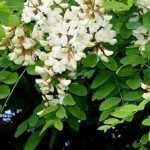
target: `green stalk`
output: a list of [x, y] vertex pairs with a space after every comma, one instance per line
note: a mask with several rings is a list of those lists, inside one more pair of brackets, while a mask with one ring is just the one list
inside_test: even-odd
[[22, 77], [26, 70], [26, 67], [23, 71], [14, 85], [11, 91], [4, 104], [1, 111], [2, 113], [5, 107], [6, 107], [9, 100], [17, 85]]

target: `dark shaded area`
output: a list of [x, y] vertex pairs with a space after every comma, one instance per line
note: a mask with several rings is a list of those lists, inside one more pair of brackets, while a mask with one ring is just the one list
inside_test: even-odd
[[[64, 125], [64, 129], [61, 133], [53, 128], [48, 129], [46, 133], [41, 142], [37, 148], [37, 150], [49, 150], [47, 149], [56, 150], [86, 150], [91, 149], [98, 150], [102, 149], [103, 150], [132, 150], [132, 143], [135, 139], [139, 138], [142, 134], [148, 132], [136, 125], [140, 125], [141, 119], [145, 114], [138, 113], [136, 118], [132, 123], [128, 123], [122, 124], [110, 130], [106, 134], [96, 129], [101, 125], [97, 123], [99, 113], [97, 109], [91, 107], [89, 112], [87, 115], [87, 120], [89, 121], [84, 122], [80, 122], [80, 129], [78, 132], [73, 130], [66, 124]], [[39, 98], [42, 96], [36, 90], [34, 84], [34, 79], [25, 77], [23, 77], [19, 83], [12, 96], [9, 101], [8, 108], [6, 106], [4, 113], [0, 117], [0, 141], [1, 147], [5, 147], [5, 149], [18, 150], [23, 150], [23, 146], [24, 146], [28, 138], [31, 133], [27, 132], [17, 138], [13, 137], [18, 125], [24, 120], [28, 118], [30, 114], [34, 109], [35, 105], [36, 105], [40, 102]], [[54, 131], [56, 138], [55, 143], [50, 142], [51, 136]], [[53, 146], [53, 148], [49, 148]]]

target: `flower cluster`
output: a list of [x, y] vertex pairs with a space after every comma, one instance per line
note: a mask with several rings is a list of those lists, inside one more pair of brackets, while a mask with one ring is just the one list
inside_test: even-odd
[[142, 9], [143, 13], [145, 13], [149, 11], [150, 9], [150, 1], [148, 0], [137, 0], [136, 3], [137, 6]]
[[[137, 40], [134, 43], [135, 45], [139, 45], [140, 46], [139, 50], [140, 49], [141, 54], [143, 54], [145, 50], [145, 45], [150, 39], [150, 31], [147, 29], [146, 29], [144, 25], [141, 25], [134, 30], [133, 31], [133, 36], [135, 36]], [[139, 17], [142, 16], [147, 13], [150, 8], [150, 1], [148, 0], [137, 0], [136, 4], [138, 7], [140, 11], [138, 12], [140, 13], [134, 13], [135, 17], [130, 19], [131, 22], [139, 22], [141, 18]]]
[[[110, 24], [111, 16], [104, 13], [104, 9], [102, 7], [102, 0], [76, 0], [76, 5], [71, 5], [70, 7], [68, 3], [63, 3], [62, 0], [27, 0], [24, 5], [24, 8], [22, 14], [22, 21], [24, 25], [34, 22], [33, 30], [26, 31], [23, 26], [17, 27], [14, 31], [15, 33], [11, 37], [9, 48], [11, 52], [9, 53], [9, 57], [14, 63], [26, 66], [27, 65], [33, 65], [37, 59], [43, 61], [44, 65], [42, 66], [36, 66], [35, 70], [41, 77], [40, 79], [36, 79], [36, 83], [38, 84], [43, 95], [43, 100], [46, 106], [50, 104], [63, 104], [63, 100], [66, 94], [69, 85], [72, 79], [76, 78], [76, 72], [78, 63], [81, 59], [86, 57], [87, 53], [93, 53], [97, 54], [98, 60], [101, 60], [107, 62], [109, 61], [107, 57], [113, 54], [113, 51], [107, 49], [102, 43], [107, 43], [113, 45], [118, 41], [115, 39], [116, 33], [112, 29], [112, 24]], [[67, 72], [67, 76], [62, 76], [63, 72]], [[86, 48], [89, 48], [89, 51], [84, 52]]]

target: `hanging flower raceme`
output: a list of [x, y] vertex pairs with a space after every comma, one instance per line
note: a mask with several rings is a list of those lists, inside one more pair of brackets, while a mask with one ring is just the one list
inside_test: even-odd
[[[134, 35], [136, 39], [134, 42], [135, 45], [139, 46], [139, 49], [142, 55], [145, 53], [145, 47], [146, 43], [150, 41], [150, 30], [147, 28], [146, 27], [144, 23], [144, 22], [143, 20], [143, 24], [139, 24], [137, 28], [134, 29], [132, 35], [133, 33], [133, 37]], [[135, 16], [128, 21], [131, 22], [140, 22], [140, 21], [142, 15], [143, 17], [147, 15], [149, 16], [149, 14], [147, 14], [150, 9], [150, 1], [148, 0], [137, 0], [135, 4], [137, 5], [140, 11], [137, 14], [137, 12], [132, 15]]]
[[[10, 60], [17, 64], [25, 66], [35, 64], [35, 60], [40, 60], [45, 64], [42, 66], [36, 66], [35, 71], [42, 77], [35, 80], [38, 85], [43, 95], [43, 100], [46, 106], [50, 104], [63, 104], [63, 100], [67, 92], [68, 87], [71, 83], [71, 80], [76, 78], [76, 72], [79, 61], [83, 58], [85, 58], [88, 53], [95, 53], [99, 59], [105, 62], [110, 61], [107, 57], [113, 54], [113, 51], [107, 49], [102, 43], [107, 43], [113, 46], [117, 41], [115, 38], [116, 34], [113, 30], [110, 21], [113, 16], [105, 14], [104, 10], [102, 7], [103, 0], [76, 0], [77, 5], [71, 5], [70, 7], [68, 3], [63, 3], [62, 0], [27, 0], [24, 4], [24, 8], [22, 12], [22, 19], [23, 25], [16, 28], [8, 46], [10, 50], [9, 56]], [[24, 29], [25, 25], [31, 24], [34, 22], [33, 28], [29, 30], [25, 28]], [[67, 75], [65, 78], [61, 76], [65, 71]], [[84, 52], [86, 48], [89, 48], [89, 51]]]

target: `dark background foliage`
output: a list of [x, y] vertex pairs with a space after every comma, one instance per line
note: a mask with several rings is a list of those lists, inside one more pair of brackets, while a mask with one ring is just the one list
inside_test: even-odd
[[[97, 130], [99, 124], [97, 120], [98, 114], [99, 114], [98, 110], [93, 109], [87, 113], [87, 121], [80, 122], [80, 130], [76, 131], [72, 130], [67, 124], [64, 124], [64, 130], [60, 132], [53, 127], [48, 129], [42, 140], [39, 145], [36, 149], [39, 150], [44, 149], [44, 150], [48, 149], [57, 150], [73, 150], [80, 149], [85, 150], [94, 148], [96, 150], [100, 149], [105, 150], [131, 150], [133, 141], [142, 135], [145, 131], [145, 129], [139, 130], [140, 126], [137, 126], [141, 120], [140, 118], [146, 114], [137, 114], [137, 116], [132, 123], [121, 124], [110, 130], [105, 133]], [[28, 118], [30, 114], [34, 109], [36, 105], [40, 102], [40, 95], [35, 88], [34, 83], [34, 78], [30, 77], [26, 74], [25, 74], [20, 81], [18, 85], [10, 99], [8, 105], [3, 113], [0, 117], [0, 139], [1, 147], [3, 147], [14, 150], [22, 150], [28, 138], [32, 134], [32, 130], [26, 132], [16, 139], [14, 136], [14, 134], [19, 124], [23, 121]]]

